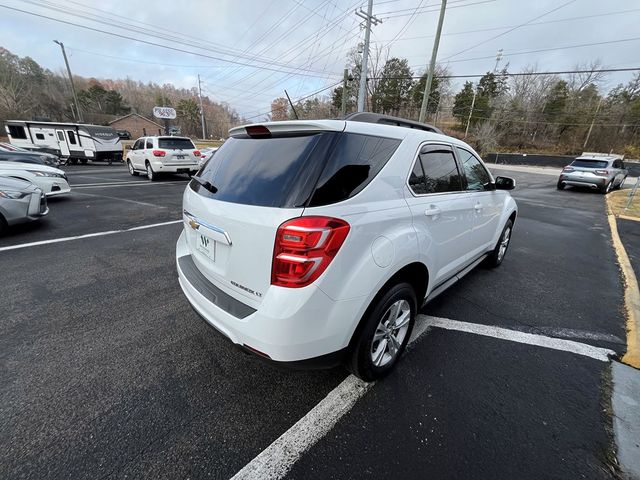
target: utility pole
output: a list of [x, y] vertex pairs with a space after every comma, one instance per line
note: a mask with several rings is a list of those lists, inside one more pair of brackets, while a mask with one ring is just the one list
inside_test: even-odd
[[424, 122], [425, 118], [434, 74], [437, 55], [441, 34], [444, 18], [447, 0], [442, 0], [439, 19], [430, 62], [428, 74], [425, 87], [419, 119], [420, 122]]
[[477, 92], [477, 88], [474, 88], [474, 90], [471, 107], [470, 110], [466, 126], [465, 133], [463, 138], [466, 138], [468, 134], [470, 123], [472, 116], [476, 99]]
[[72, 93], [75, 105], [76, 113], [75, 117], [77, 122], [80, 123], [83, 121], [81, 112], [74, 84], [72, 75], [64, 46], [62, 42], [55, 40], [54, 39], [54, 43], [58, 44], [61, 48], [69, 78]]
[[202, 131], [202, 136], [203, 140], [206, 140], [206, 131], [204, 114], [202, 97], [201, 84], [200, 76], [198, 73], [198, 84], [199, 98], [200, 112]]
[[347, 95], [349, 77], [347, 68], [345, 68], [343, 74], [343, 88], [342, 92], [341, 113], [341, 117], [344, 117], [346, 115], [346, 111]]
[[590, 138], [595, 121], [600, 108], [603, 101], [602, 97], [599, 101], [591, 123], [585, 140], [583, 145], [583, 149], [587, 147], [588, 142]]
[[357, 112], [363, 112], [365, 105], [366, 87], [368, 67], [368, 62], [371, 28], [372, 24], [377, 25], [383, 22], [372, 15], [373, 4], [373, 0], [368, 0], [368, 6], [366, 14], [362, 9], [354, 11], [356, 15], [364, 19], [366, 23], [365, 30], [365, 36], [363, 54], [361, 66], [359, 90], [358, 96], [357, 107]]
[[503, 50], [502, 48], [498, 50], [496, 54], [496, 62], [493, 71], [495, 73], [497, 71], [499, 63], [502, 60], [503, 56]]

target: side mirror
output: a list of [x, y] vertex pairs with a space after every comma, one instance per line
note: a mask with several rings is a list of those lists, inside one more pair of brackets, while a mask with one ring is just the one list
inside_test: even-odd
[[516, 182], [513, 178], [509, 177], [501, 176], [497, 176], [495, 179], [495, 188], [498, 190], [511, 190], [515, 189]]

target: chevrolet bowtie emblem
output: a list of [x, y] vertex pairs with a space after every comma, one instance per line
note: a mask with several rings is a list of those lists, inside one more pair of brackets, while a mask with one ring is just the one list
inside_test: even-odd
[[192, 229], [196, 230], [199, 228], [200, 224], [196, 221], [192, 219], [190, 219], [189, 222], [188, 222]]

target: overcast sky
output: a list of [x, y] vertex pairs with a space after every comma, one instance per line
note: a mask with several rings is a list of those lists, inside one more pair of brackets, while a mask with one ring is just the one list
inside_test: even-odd
[[[21, 56], [30, 56], [46, 68], [61, 72], [64, 66], [60, 49], [52, 40], [64, 41], [73, 73], [88, 77], [133, 79], [193, 88], [197, 83], [197, 74], [201, 74], [204, 93], [216, 101], [227, 102], [241, 114], [248, 117], [269, 111], [270, 101], [287, 89], [294, 100], [340, 81], [347, 53], [365, 38], [354, 9], [366, 6], [366, 0], [202, 0], [112, 1], [92, 2], [88, 0], [0, 0], [0, 5], [41, 15], [37, 16], [0, 7], [0, 45]], [[479, 74], [494, 69], [496, 50], [501, 49], [512, 73], [532, 64], [540, 71], [572, 69], [576, 64], [600, 59], [606, 68], [640, 67], [640, 0], [449, 0], [437, 61], [448, 65], [452, 74]], [[421, 73], [431, 53], [440, 4], [440, 0], [374, 0], [373, 13], [383, 21], [372, 29], [372, 45], [390, 46], [390, 55], [407, 58], [415, 74]], [[607, 89], [630, 78], [632, 72], [609, 74], [603, 87]], [[126, 39], [41, 17], [48, 17], [132, 38]], [[139, 42], [135, 39], [171, 47], [175, 50]]]

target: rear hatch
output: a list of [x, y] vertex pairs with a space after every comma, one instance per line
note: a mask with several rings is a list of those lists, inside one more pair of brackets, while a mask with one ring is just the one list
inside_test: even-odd
[[565, 168], [563, 173], [567, 174], [578, 179], [583, 178], [588, 179], [597, 176], [605, 176], [609, 173], [607, 171], [608, 163], [606, 160], [586, 159], [582, 159], [578, 158]]
[[164, 156], [162, 159], [164, 165], [178, 165], [199, 163], [200, 157], [200, 153], [196, 148], [191, 139], [182, 137], [158, 137], [158, 149], [164, 152]]
[[[272, 284], [272, 268], [276, 235], [283, 222], [303, 216], [306, 207], [318, 207], [343, 201], [357, 194], [378, 174], [398, 147], [401, 140], [344, 131], [345, 121], [323, 121], [319, 122], [281, 122], [233, 129], [231, 138], [215, 153], [215, 161], [208, 162], [185, 190], [183, 215], [188, 248], [198, 269], [215, 285], [254, 308], [259, 306]], [[323, 221], [314, 214], [287, 226], [292, 235], [280, 232], [287, 242], [301, 242], [295, 238], [308, 236], [310, 244], [331, 250], [334, 239], [338, 238], [339, 221], [319, 227], [310, 223]], [[296, 270], [300, 287], [312, 283], [315, 277]], [[278, 255], [280, 266], [295, 257], [300, 261], [300, 252], [293, 255], [281, 251]], [[328, 263], [324, 260], [317, 264], [319, 275]], [[314, 250], [309, 261], [317, 261], [318, 250]], [[321, 237], [312, 241], [311, 236], [321, 231]]]
[[271, 284], [271, 270], [275, 237], [278, 227], [285, 221], [302, 215], [305, 203], [314, 187], [337, 131], [344, 128], [344, 122], [336, 122], [330, 126], [308, 131], [290, 131], [284, 136], [253, 137], [237, 132], [216, 153], [216, 162], [209, 162], [184, 191], [183, 214], [188, 248], [198, 269], [215, 285], [252, 307], [257, 308]]

